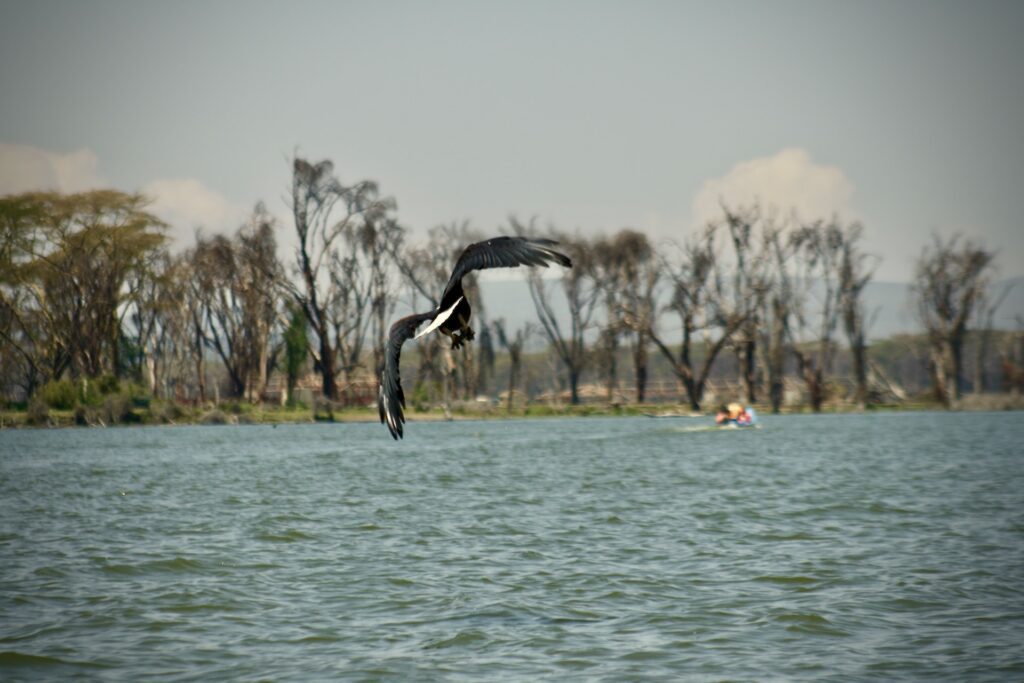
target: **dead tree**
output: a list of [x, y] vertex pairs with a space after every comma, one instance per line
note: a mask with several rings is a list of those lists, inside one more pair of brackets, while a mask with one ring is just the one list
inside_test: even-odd
[[959, 235], [945, 241], [936, 234], [933, 244], [925, 248], [916, 265], [913, 289], [919, 317], [926, 330], [930, 348], [930, 363], [935, 390], [940, 400], [948, 407], [961, 398], [962, 391], [962, 356], [968, 322], [986, 288], [995, 253], [965, 241], [961, 245]]
[[762, 241], [761, 248], [766, 266], [765, 295], [761, 300], [760, 325], [758, 333], [758, 352], [761, 359], [761, 367], [772, 413], [779, 414], [784, 398], [785, 362], [794, 295], [793, 284], [789, 269], [793, 250], [783, 224], [770, 220], [764, 227], [761, 234]]
[[[620, 337], [629, 336], [634, 368], [636, 402], [643, 402], [646, 385], [650, 319], [653, 318], [655, 289], [659, 273], [653, 254], [653, 249], [645, 234], [624, 228], [609, 239], [600, 239], [593, 244], [596, 277], [605, 306], [606, 321], [601, 334], [601, 364], [605, 372], [608, 401], [613, 402], [618, 388], [618, 354]], [[627, 324], [626, 320], [647, 320], [648, 324]]]
[[866, 329], [866, 316], [862, 299], [864, 289], [872, 278], [878, 260], [860, 251], [859, 243], [863, 233], [863, 226], [859, 223], [852, 223], [841, 229], [840, 236], [842, 241], [838, 277], [838, 303], [845, 333], [851, 354], [854, 388], [854, 401], [862, 411], [868, 404], [868, 379]]
[[[570, 394], [570, 402], [575, 405], [580, 403], [579, 385], [582, 374], [590, 361], [585, 336], [590, 328], [600, 292], [595, 273], [593, 251], [590, 244], [579, 235], [572, 237], [556, 234], [555, 239], [562, 243], [564, 250], [572, 260], [573, 267], [564, 271], [560, 279], [561, 290], [568, 305], [567, 329], [564, 329], [552, 305], [554, 286], [543, 277], [541, 269], [531, 269], [528, 279], [529, 287], [543, 332], [557, 355], [565, 371]], [[524, 227], [515, 223], [513, 218], [513, 228], [522, 233]]]
[[[724, 272], [717, 267], [717, 253], [715, 245], [716, 226], [708, 225], [700, 235], [687, 241], [682, 247], [680, 261], [675, 266], [665, 262], [663, 267], [671, 281], [671, 299], [665, 310], [677, 314], [681, 325], [681, 339], [677, 356], [652, 322], [646, 326], [648, 335], [670, 365], [674, 373], [684, 388], [688, 402], [693, 410], [700, 410], [707, 380], [715, 360], [745, 320], [745, 308], [732, 309]], [[699, 335], [703, 337], [704, 356], [699, 366], [694, 359], [694, 345]], [[639, 319], [630, 321], [635, 325], [640, 325]]]
[[[762, 227], [765, 218], [759, 205], [732, 208], [722, 204], [723, 217], [722, 224], [732, 247], [729, 278], [732, 314], [743, 319], [741, 325], [730, 337], [730, 343], [736, 355], [740, 381], [743, 387], [744, 399], [751, 404], [756, 401], [757, 373], [756, 360], [761, 307], [766, 288], [765, 259], [757, 250], [757, 230]], [[716, 260], [716, 267], [723, 269], [726, 263], [721, 258]]]
[[826, 396], [826, 373], [830, 371], [835, 351], [834, 335], [837, 328], [840, 308], [840, 292], [839, 277], [843, 246], [843, 233], [837, 218], [828, 221], [818, 220], [799, 227], [791, 236], [797, 258], [798, 279], [794, 310], [795, 329], [791, 328], [794, 355], [799, 373], [805, 384], [812, 410], [819, 413]]
[[360, 230], [365, 223], [382, 224], [396, 204], [391, 198], [380, 198], [377, 184], [371, 181], [362, 181], [346, 186], [334, 176], [333, 164], [326, 160], [313, 164], [296, 156], [293, 162], [291, 205], [297, 241], [294, 269], [299, 283], [286, 283], [289, 294], [305, 313], [313, 335], [310, 352], [321, 378], [323, 395], [330, 400], [338, 400], [339, 345], [338, 335], [353, 329], [353, 321], [347, 317], [362, 307], [354, 305], [353, 294], [349, 289], [350, 278], [345, 274], [345, 252], [341, 249], [344, 237]]
[[508, 393], [506, 403], [506, 412], [511, 412], [514, 400], [514, 395], [521, 385], [522, 353], [526, 342], [534, 332], [534, 327], [529, 323], [516, 330], [514, 338], [509, 339], [505, 329], [505, 323], [503, 319], [496, 319], [493, 325], [500, 344], [509, 353], [509, 362]]

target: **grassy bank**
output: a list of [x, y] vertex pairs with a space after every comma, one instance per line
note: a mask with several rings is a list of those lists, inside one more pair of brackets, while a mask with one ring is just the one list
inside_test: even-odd
[[[97, 405], [77, 405], [72, 408], [52, 408], [39, 404], [0, 410], [0, 428], [141, 425], [201, 425], [290, 424], [322, 422], [375, 422], [379, 419], [375, 407], [349, 408], [328, 410], [322, 406], [315, 410], [307, 406], [286, 406], [240, 402], [223, 402], [219, 405], [193, 406], [137, 397], [110, 400]], [[696, 416], [687, 406], [676, 404], [646, 404], [624, 405], [593, 404], [575, 405], [533, 404], [508, 411], [504, 406], [474, 403], [456, 404], [449, 410], [407, 410], [409, 421], [476, 419], [509, 419], [561, 417], [667, 415]], [[954, 409], [969, 411], [1024, 410], [1024, 397], [1007, 394], [966, 395]], [[941, 410], [941, 403], [919, 400], [899, 403], [869, 406], [868, 411]], [[834, 402], [825, 404], [822, 412], [829, 414], [858, 412], [854, 405]], [[812, 413], [806, 406], [790, 406], [783, 409], [783, 414]], [[755, 405], [762, 414], [770, 413], [767, 406]]]

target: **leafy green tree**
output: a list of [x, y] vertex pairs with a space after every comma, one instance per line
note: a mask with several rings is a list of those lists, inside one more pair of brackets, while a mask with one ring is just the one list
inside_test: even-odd
[[75, 194], [29, 193], [0, 198], [0, 253], [0, 336], [16, 351], [24, 367], [26, 389], [69, 372], [72, 377], [96, 377], [125, 371], [121, 358], [124, 315], [138, 293], [129, 284], [148, 269], [152, 258], [164, 245], [163, 223], [144, 209], [149, 202], [144, 196], [111, 190], [100, 190]]
[[285, 363], [286, 367], [288, 404], [295, 405], [294, 393], [300, 373], [308, 355], [308, 336], [307, 332], [308, 322], [305, 314], [299, 306], [293, 304], [290, 308], [290, 315], [289, 324], [284, 334], [285, 350]]

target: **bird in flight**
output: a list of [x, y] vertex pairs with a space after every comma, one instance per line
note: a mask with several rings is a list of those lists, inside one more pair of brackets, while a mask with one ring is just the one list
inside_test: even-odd
[[[380, 421], [386, 424], [393, 438], [397, 440], [403, 436], [405, 398], [400, 382], [399, 365], [402, 346], [409, 338], [418, 338], [436, 330], [450, 337], [453, 350], [474, 339], [474, 333], [470, 325], [471, 309], [462, 287], [462, 278], [471, 271], [493, 268], [509, 268], [521, 266], [546, 266], [553, 262], [572, 268], [571, 259], [553, 248], [559, 244], [553, 240], [503, 236], [469, 245], [459, 257], [437, 307], [429, 312], [414, 314], [400, 319], [391, 326], [386, 346], [379, 388], [378, 403]], [[429, 321], [429, 325], [419, 333], [415, 334], [420, 325]]]

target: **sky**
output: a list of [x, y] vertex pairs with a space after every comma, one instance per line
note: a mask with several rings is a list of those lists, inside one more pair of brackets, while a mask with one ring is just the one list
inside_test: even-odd
[[1000, 277], [1024, 274], [1024, 2], [652, 2], [490, 1], [262, 2], [71, 2], [0, 2], [0, 195], [41, 188], [73, 192], [102, 186], [146, 193], [179, 245], [187, 244], [196, 230], [231, 232], [260, 200], [287, 225], [291, 156], [332, 160], [343, 182], [371, 179], [398, 202], [397, 218], [418, 240], [430, 226], [467, 220], [485, 234], [505, 232], [510, 215], [589, 234], [639, 228], [656, 240], [682, 239], [717, 213], [721, 201], [794, 208], [807, 219], [832, 215], [865, 224], [865, 249], [881, 257], [876, 280], [909, 281], [915, 260], [934, 235], [961, 234], [996, 252]]

